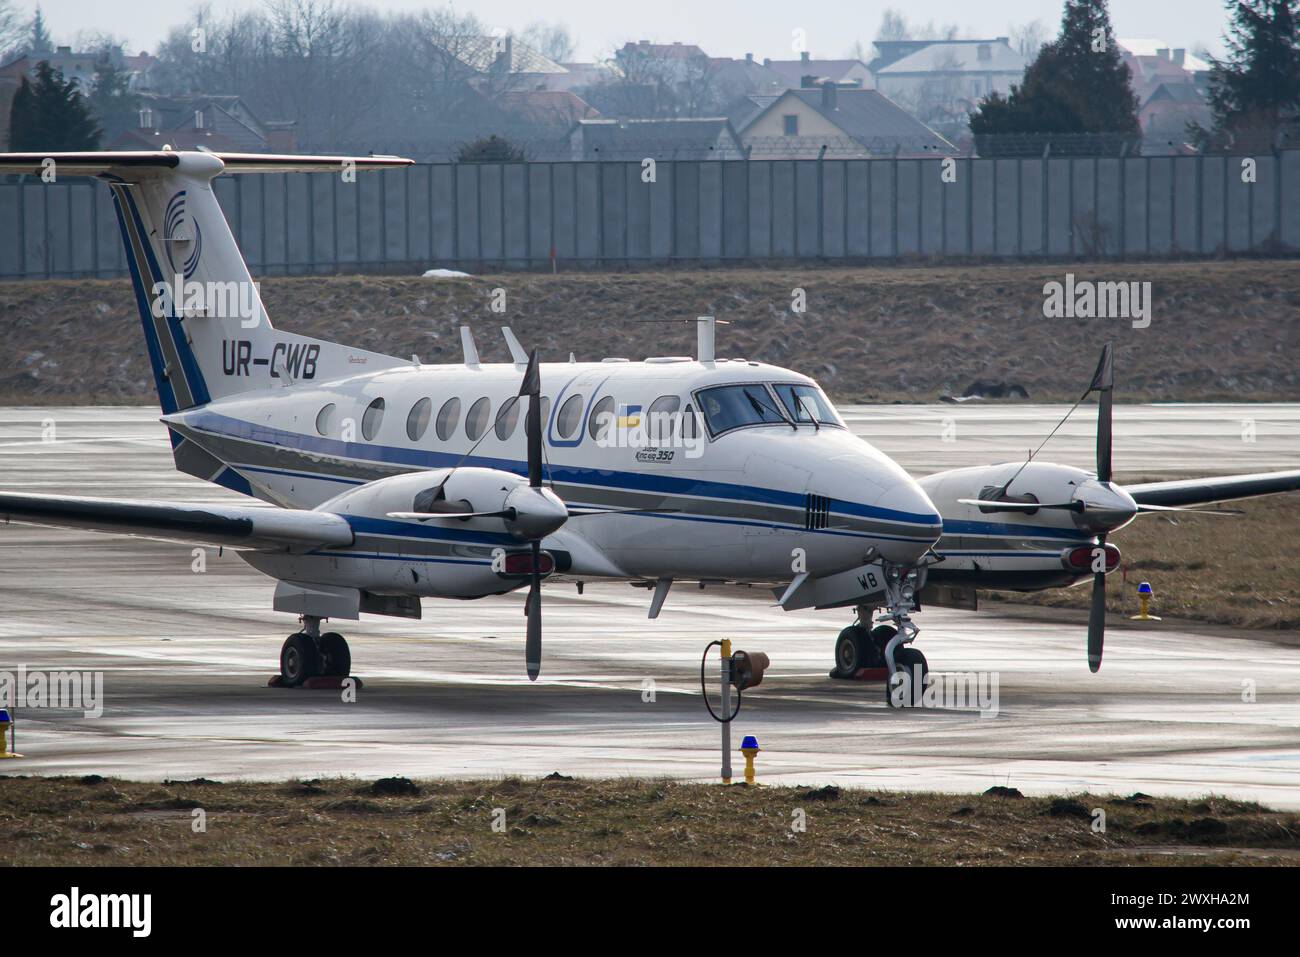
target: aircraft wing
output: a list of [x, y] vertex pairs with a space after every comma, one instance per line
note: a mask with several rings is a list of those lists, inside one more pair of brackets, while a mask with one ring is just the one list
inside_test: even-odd
[[302, 550], [329, 545], [344, 546], [353, 544], [352, 528], [343, 517], [328, 512], [243, 505], [197, 504], [0, 492], [0, 519], [19, 523], [107, 532], [175, 542], [257, 550]]
[[1140, 505], [1175, 506], [1193, 506], [1272, 494], [1300, 489], [1300, 470], [1194, 479], [1124, 486], [1124, 490]]

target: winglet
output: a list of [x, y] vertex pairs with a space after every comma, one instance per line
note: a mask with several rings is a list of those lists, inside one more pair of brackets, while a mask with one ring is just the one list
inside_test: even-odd
[[529, 361], [529, 357], [510, 327], [504, 325], [501, 329], [513, 361], [517, 365], [526, 365]]
[[461, 325], [460, 332], [462, 345], [464, 356], [464, 364], [470, 368], [479, 368], [480, 360], [471, 330], [467, 325]]

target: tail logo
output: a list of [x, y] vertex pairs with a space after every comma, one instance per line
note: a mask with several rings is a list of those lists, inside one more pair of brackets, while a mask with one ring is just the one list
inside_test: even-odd
[[[197, 220], [192, 217], [186, 218], [186, 190], [179, 190], [168, 202], [164, 219], [165, 231], [164, 247], [174, 274], [179, 272], [187, 280], [193, 277], [200, 259], [202, 247], [202, 234]], [[187, 227], [193, 234], [186, 234]]]

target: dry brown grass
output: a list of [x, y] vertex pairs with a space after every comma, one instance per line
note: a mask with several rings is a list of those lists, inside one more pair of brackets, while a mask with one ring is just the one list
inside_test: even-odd
[[[1107, 605], [1109, 611], [1127, 616], [1138, 613], [1136, 587], [1141, 580], [1150, 582], [1155, 594], [1151, 614], [1231, 626], [1300, 631], [1300, 492], [1229, 503], [1245, 513], [1234, 517], [1188, 515], [1178, 519], [1177, 526], [1160, 517], [1144, 516], [1111, 537], [1121, 550], [1128, 581], [1115, 574], [1108, 580]], [[1031, 594], [989, 593], [992, 598], [1056, 607], [1088, 608], [1091, 587], [1086, 582], [1079, 586]]]
[[[416, 353], [429, 362], [460, 361], [457, 324], [474, 324], [485, 359], [508, 358], [495, 328], [506, 321], [547, 359], [562, 360], [572, 350], [581, 358], [694, 353], [693, 325], [641, 323], [710, 314], [733, 321], [719, 332], [719, 354], [765, 360], [812, 374], [840, 401], [931, 401], [944, 391], [961, 392], [975, 379], [1017, 382], [1037, 401], [1072, 401], [1088, 379], [1101, 341], [1116, 339], [1121, 400], [1294, 400], [1300, 397], [1300, 263], [1284, 260], [1183, 263], [983, 265], [923, 268], [795, 268], [628, 273], [508, 274], [454, 282], [383, 276], [265, 278], [262, 291], [273, 322], [285, 329], [404, 357]], [[7, 348], [0, 364], [0, 402], [149, 403], [156, 402], [133, 299], [127, 281], [0, 282], [0, 319]], [[1043, 320], [1043, 284], [1071, 271], [1082, 278], [1153, 281], [1154, 315], [1150, 329], [1134, 330], [1123, 320]], [[490, 312], [491, 290], [499, 285], [508, 291], [506, 315]], [[807, 290], [807, 314], [790, 313], [793, 288]]]
[[[1300, 857], [1300, 818], [1217, 796], [1188, 801], [1139, 796], [1046, 798], [891, 793], [797, 787], [729, 787], [650, 780], [419, 781], [417, 794], [377, 795], [372, 783], [343, 779], [270, 783], [169, 782], [164, 784], [97, 779], [0, 777], [0, 863], [27, 865], [754, 865], [914, 865], [1295, 863]], [[1106, 833], [1092, 833], [1093, 808], [1106, 810]], [[206, 811], [207, 833], [191, 831], [192, 811]], [[493, 808], [505, 808], [505, 833], [492, 830]], [[806, 814], [806, 832], [791, 831], [796, 808]]]

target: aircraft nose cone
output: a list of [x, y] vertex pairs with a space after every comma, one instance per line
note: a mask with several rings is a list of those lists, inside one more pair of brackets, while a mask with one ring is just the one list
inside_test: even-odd
[[560, 528], [567, 520], [567, 507], [550, 489], [529, 487], [525, 485], [511, 491], [505, 501], [506, 506], [515, 510], [515, 518], [506, 524], [513, 535], [526, 540], [540, 539]]
[[885, 491], [877, 501], [878, 508], [897, 514], [884, 516], [918, 526], [933, 527], [936, 539], [943, 523], [939, 511], [919, 484], [909, 478], [895, 484]]
[[942, 517], [924, 490], [909, 477], [887, 489], [877, 500], [876, 505], [880, 512], [880, 517], [890, 523], [891, 537], [895, 540], [885, 540], [879, 547], [881, 556], [891, 561], [909, 563], [919, 560], [940, 538], [942, 531]]
[[1085, 531], [1093, 533], [1111, 532], [1128, 524], [1138, 514], [1138, 506], [1131, 496], [1122, 488], [1112, 483], [1090, 480], [1080, 485], [1073, 498], [1076, 503], [1082, 504], [1082, 510], [1073, 513], [1076, 526]]

